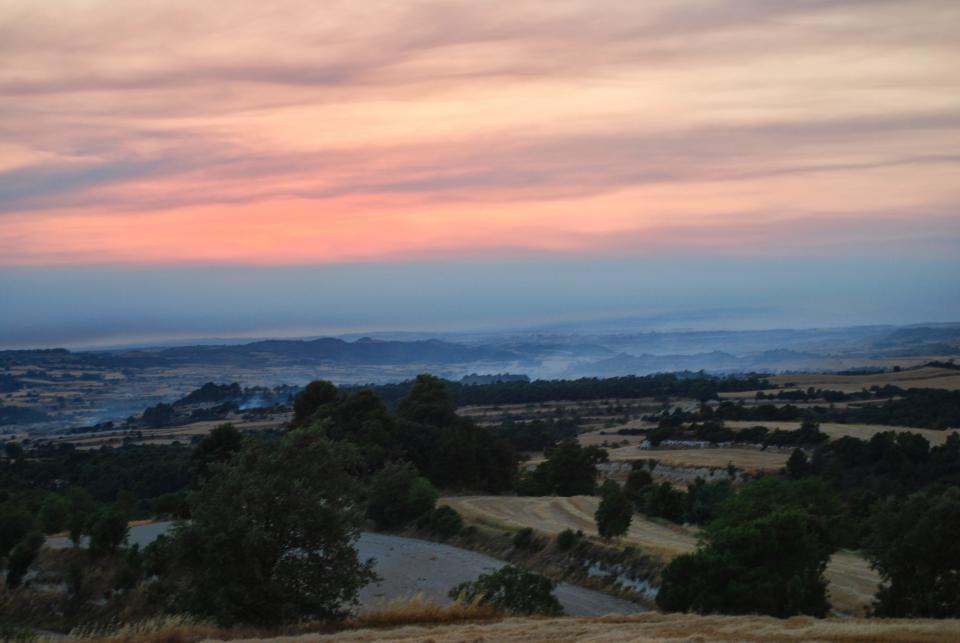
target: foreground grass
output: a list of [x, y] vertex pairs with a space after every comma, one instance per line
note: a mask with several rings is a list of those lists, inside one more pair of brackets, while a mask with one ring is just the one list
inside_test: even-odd
[[358, 642], [387, 641], [408, 642], [429, 640], [435, 643], [470, 641], [501, 641], [526, 642], [550, 640], [555, 642], [670, 641], [709, 640], [734, 641], [816, 641], [833, 643], [874, 641], [919, 642], [957, 641], [960, 636], [960, 620], [815, 619], [808, 617], [796, 617], [784, 620], [751, 616], [704, 616], [653, 613], [635, 616], [610, 616], [595, 618], [507, 618], [474, 606], [465, 605], [442, 608], [422, 602], [404, 604], [348, 622], [338, 632], [312, 632], [274, 636], [265, 633], [253, 634], [180, 623], [154, 629], [133, 629], [96, 640], [104, 642], [191, 643], [203, 640], [241, 640], [247, 643], [305, 643], [337, 641]]
[[598, 618], [568, 618], [550, 619], [508, 618], [492, 623], [402, 627], [389, 630], [361, 630], [339, 633], [333, 636], [306, 636], [249, 640], [248, 643], [296, 643], [338, 641], [381, 641], [408, 642], [429, 640], [435, 643], [471, 641], [551, 642], [576, 641], [580, 642], [720, 640], [729, 641], [820, 641], [829, 643], [879, 641], [924, 643], [956, 640], [960, 634], [960, 621], [906, 620], [819, 620], [803, 616], [780, 621], [771, 617], [698, 616], [676, 614], [668, 615], [652, 613], [638, 616], [610, 616]]
[[194, 643], [207, 640], [221, 641], [238, 640], [269, 640], [278, 636], [290, 639], [312, 640], [319, 637], [325, 640], [335, 640], [353, 631], [385, 631], [395, 628], [414, 625], [428, 625], [432, 626], [496, 621], [505, 617], [503, 613], [487, 605], [459, 602], [442, 606], [419, 596], [392, 601], [379, 610], [362, 613], [338, 624], [309, 623], [290, 626], [271, 631], [248, 627], [224, 628], [179, 616], [168, 617], [110, 628], [86, 631], [73, 631], [71, 635], [97, 643]]

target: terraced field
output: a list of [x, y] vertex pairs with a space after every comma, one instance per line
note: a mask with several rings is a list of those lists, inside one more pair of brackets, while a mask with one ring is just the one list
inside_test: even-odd
[[[567, 529], [580, 530], [589, 535], [598, 535], [593, 518], [600, 499], [592, 496], [556, 497], [526, 497], [467, 496], [444, 498], [440, 503], [453, 507], [467, 520], [513, 528], [529, 527], [551, 535]], [[832, 559], [827, 571], [831, 603], [836, 611], [847, 614], [864, 614], [879, 583], [879, 577], [862, 558], [850, 552], [838, 552]], [[635, 515], [623, 542], [637, 545], [647, 551], [668, 559], [696, 548], [696, 531], [684, 527], [657, 522]]]

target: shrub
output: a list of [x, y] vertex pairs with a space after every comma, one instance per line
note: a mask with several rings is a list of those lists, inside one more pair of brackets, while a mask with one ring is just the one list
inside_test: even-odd
[[8, 588], [15, 589], [19, 586], [29, 567], [36, 558], [45, 541], [43, 534], [34, 530], [12, 549], [8, 558], [6, 582]]
[[523, 528], [514, 535], [512, 542], [515, 548], [523, 550], [538, 550], [541, 548], [532, 528]]
[[449, 538], [457, 535], [463, 529], [463, 520], [459, 513], [451, 507], [445, 505], [436, 508], [430, 515], [429, 524], [430, 529], [442, 537]]
[[407, 498], [407, 513], [411, 518], [415, 518], [432, 511], [435, 507], [439, 493], [429, 480], [423, 477], [418, 477], [410, 486]]
[[450, 590], [449, 596], [456, 600], [469, 603], [474, 601], [492, 606], [500, 610], [517, 614], [528, 615], [537, 614], [551, 616], [563, 615], [563, 608], [553, 593], [556, 583], [546, 577], [508, 565], [495, 572], [481, 575], [476, 581], [459, 584]]
[[556, 547], [562, 551], [567, 551], [573, 548], [578, 539], [578, 535], [570, 529], [565, 529], [558, 534], [556, 538]]

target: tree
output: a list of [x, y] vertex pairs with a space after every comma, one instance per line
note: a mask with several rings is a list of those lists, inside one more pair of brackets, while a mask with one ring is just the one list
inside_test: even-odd
[[361, 564], [354, 546], [362, 519], [358, 482], [349, 474], [362, 460], [353, 446], [329, 441], [318, 426], [295, 428], [270, 446], [253, 439], [246, 441], [240, 452], [228, 462], [212, 465], [209, 480], [191, 497], [191, 523], [180, 526], [175, 537], [176, 564], [171, 574], [182, 609], [225, 623], [244, 622], [266, 625], [310, 619], [333, 620], [343, 618], [356, 602], [359, 589], [373, 578], [370, 561]]
[[735, 614], [765, 614], [783, 618], [799, 614], [824, 617], [829, 607], [826, 598], [826, 583], [823, 574], [833, 549], [825, 540], [814, 520], [800, 511], [786, 510], [733, 526], [707, 527], [703, 542], [696, 552], [679, 556], [670, 563], [662, 574], [661, 587], [656, 599], [658, 606], [665, 611]]
[[90, 540], [89, 549], [92, 555], [96, 556], [113, 554], [126, 541], [128, 533], [128, 516], [120, 506], [114, 505], [99, 510], [95, 516], [90, 527]]
[[607, 451], [594, 446], [584, 447], [574, 440], [565, 440], [552, 449], [545, 451], [546, 460], [538, 466], [532, 475], [532, 491], [539, 495], [548, 495], [552, 494], [562, 496], [591, 495], [596, 491], [597, 464], [607, 460]]
[[606, 539], [612, 538], [624, 535], [629, 528], [632, 519], [633, 509], [631, 501], [615, 482], [607, 480], [601, 488], [601, 501], [595, 514], [595, 519], [599, 535]]
[[72, 487], [66, 491], [66, 497], [69, 507], [66, 524], [70, 538], [74, 545], [78, 545], [83, 534], [87, 532], [93, 515], [96, 511], [96, 503], [92, 496], [84, 489], [80, 487]]
[[406, 500], [409, 515], [412, 519], [428, 513], [435, 508], [436, 502], [439, 497], [439, 493], [429, 480], [423, 477], [418, 477], [411, 485]]
[[38, 514], [37, 518], [41, 531], [46, 534], [52, 534], [60, 532], [66, 528], [69, 511], [69, 504], [66, 499], [62, 495], [55, 493], [50, 493], [45, 497]]
[[722, 503], [734, 493], [733, 486], [729, 479], [720, 479], [707, 483], [703, 478], [697, 477], [688, 487], [686, 496], [687, 502], [686, 521], [693, 524], [702, 525], [709, 523], [718, 515]]
[[400, 417], [411, 422], [437, 427], [442, 427], [457, 423], [456, 407], [447, 394], [446, 385], [442, 380], [432, 375], [420, 374], [416, 379], [409, 393], [397, 406], [397, 412]]
[[642, 463], [634, 462], [624, 486], [624, 491], [631, 500], [635, 502], [639, 497], [645, 488], [653, 483], [653, 479], [651, 473], [643, 467]]
[[639, 494], [636, 503], [637, 510], [649, 516], [664, 518], [679, 524], [683, 522], [685, 515], [687, 503], [686, 494], [681, 490], [676, 489], [667, 481], [649, 485]]
[[520, 569], [511, 565], [507, 565], [498, 571], [480, 575], [476, 581], [459, 584], [450, 590], [449, 596], [455, 600], [467, 602], [478, 601], [483, 604], [488, 604], [500, 610], [516, 614], [529, 615], [536, 614], [550, 616], [558, 616], [563, 614], [563, 609], [553, 593], [556, 583], [546, 577]]
[[960, 529], [960, 488], [952, 487], [943, 490], [913, 495], [906, 500], [890, 499], [877, 505], [869, 522], [869, 535], [865, 538], [864, 551], [872, 566], [880, 572], [883, 583], [877, 594], [874, 609], [878, 616], [902, 618], [960, 618], [960, 552], [955, 545]]
[[212, 464], [226, 462], [242, 448], [243, 436], [232, 423], [226, 423], [216, 427], [197, 444], [191, 456], [191, 467], [199, 480], [203, 482], [209, 475], [209, 468]]
[[843, 509], [835, 495], [822, 481], [809, 478], [796, 482], [764, 478], [745, 485], [740, 492], [723, 501], [718, 516], [701, 531], [701, 543], [696, 552], [677, 557], [664, 570], [657, 602], [663, 610], [734, 614], [759, 613], [783, 618], [797, 614], [823, 616], [827, 613], [826, 584], [823, 574], [830, 556], [837, 547], [837, 516]]
[[395, 463], [386, 466], [375, 474], [371, 479], [368, 495], [367, 510], [368, 515], [376, 522], [378, 528], [389, 529], [400, 526], [413, 517], [409, 503], [409, 498], [412, 486], [418, 478], [418, 473], [416, 467], [409, 463]]
[[28, 510], [20, 506], [8, 502], [0, 505], [0, 558], [4, 557], [34, 528], [34, 518]]
[[321, 407], [331, 404], [337, 400], [337, 389], [332, 383], [324, 380], [316, 380], [308, 384], [294, 399], [294, 423], [299, 425], [315, 414]]
[[153, 428], [157, 428], [167, 426], [173, 423], [176, 417], [176, 409], [172, 405], [164, 403], [159, 403], [156, 405], [145, 409], [142, 415], [142, 421], [145, 426]]
[[793, 480], [799, 480], [809, 473], [810, 466], [806, 455], [803, 450], [799, 448], [795, 448], [792, 453], [786, 464], [786, 472], [788, 477]]

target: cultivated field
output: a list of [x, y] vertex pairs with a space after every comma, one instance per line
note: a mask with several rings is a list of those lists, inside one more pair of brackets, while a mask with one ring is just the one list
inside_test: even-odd
[[[529, 527], [547, 534], [555, 534], [565, 529], [581, 530], [588, 535], [598, 535], [593, 517], [600, 499], [592, 496], [556, 497], [516, 497], [468, 496], [444, 498], [440, 502], [454, 508], [467, 520], [513, 528]], [[863, 615], [879, 583], [879, 577], [864, 560], [849, 552], [838, 552], [832, 559], [827, 571], [831, 603], [837, 612]], [[638, 545], [646, 551], [668, 559], [696, 548], [696, 531], [664, 522], [655, 522], [635, 515], [628, 532], [621, 542]]]
[[886, 620], [790, 618], [785, 620], [768, 617], [744, 616], [706, 616], [648, 613], [634, 616], [614, 615], [596, 618], [512, 618], [491, 622], [436, 625], [412, 625], [390, 629], [369, 629], [341, 632], [328, 636], [306, 635], [267, 639], [247, 639], [251, 642], [290, 643], [333, 641], [369, 642], [375, 641], [451, 643], [469, 641], [507, 641], [514, 642], [559, 641], [603, 642], [690, 641], [716, 640], [733, 641], [795, 641], [836, 643], [878, 641], [929, 643], [957, 640], [960, 635], [960, 620]]

